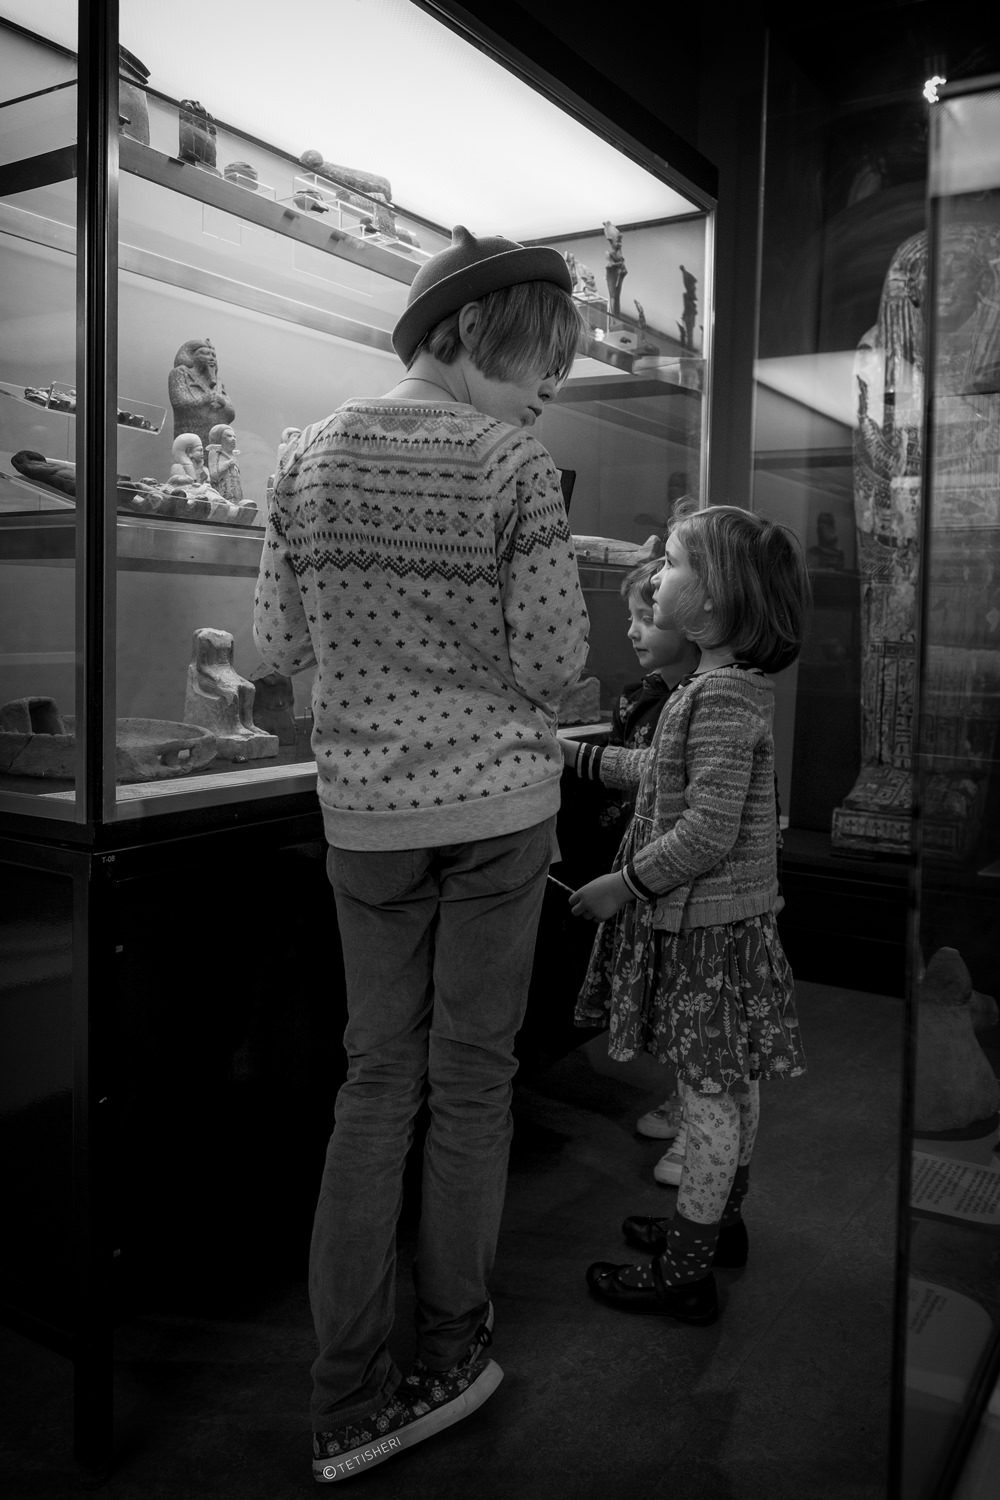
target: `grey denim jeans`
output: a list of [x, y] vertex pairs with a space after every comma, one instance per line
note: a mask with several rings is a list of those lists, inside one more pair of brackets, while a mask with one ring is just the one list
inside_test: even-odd
[[313, 1366], [312, 1428], [325, 1432], [371, 1414], [391, 1398], [402, 1376], [386, 1345], [395, 1313], [396, 1226], [402, 1203], [403, 1172], [419, 1109], [426, 1099], [430, 1117], [423, 1151], [421, 1209], [415, 1268], [417, 1354], [432, 1369], [447, 1369], [463, 1356], [484, 1315], [505, 1193], [512, 1124], [510, 1110], [514, 1039], [524, 1015], [546, 875], [554, 850], [554, 818], [517, 833], [451, 846], [381, 852], [328, 849], [327, 866], [335, 897], [345, 960], [349, 1020], [344, 1035], [349, 1070], [338, 1097], [314, 1224], [310, 1260], [310, 1296], [320, 1353]]

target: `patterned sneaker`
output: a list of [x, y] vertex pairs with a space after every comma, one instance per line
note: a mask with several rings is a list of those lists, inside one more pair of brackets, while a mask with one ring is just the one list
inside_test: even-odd
[[655, 1109], [641, 1116], [635, 1126], [637, 1133], [648, 1138], [661, 1139], [674, 1139], [681, 1125], [683, 1114], [682, 1105], [678, 1095], [674, 1094]]
[[682, 1126], [669, 1150], [659, 1160], [654, 1167], [653, 1172], [654, 1179], [661, 1184], [672, 1186], [678, 1186], [681, 1180], [686, 1152], [686, 1129]]
[[436, 1388], [440, 1380], [456, 1380], [481, 1358], [484, 1350], [492, 1345], [492, 1329], [494, 1322], [494, 1305], [489, 1301], [486, 1314], [465, 1354], [447, 1371], [435, 1371], [428, 1368], [421, 1359], [416, 1358], [410, 1373], [403, 1381], [400, 1390], [430, 1400], [427, 1392]]
[[313, 1433], [313, 1478], [320, 1483], [334, 1482], [361, 1473], [470, 1415], [492, 1394], [502, 1380], [502, 1369], [486, 1356], [444, 1372], [435, 1372], [433, 1382], [418, 1389], [411, 1385], [412, 1376], [402, 1384], [392, 1399], [369, 1417], [336, 1430]]

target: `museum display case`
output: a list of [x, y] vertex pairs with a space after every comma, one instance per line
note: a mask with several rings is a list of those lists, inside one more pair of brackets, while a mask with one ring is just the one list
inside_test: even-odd
[[[284, 680], [262, 665], [251, 639], [252, 602], [269, 490], [281, 446], [350, 396], [388, 389], [399, 368], [389, 338], [419, 264], [450, 241], [452, 220], [559, 247], [572, 269], [589, 339], [540, 434], [562, 472], [594, 627], [587, 715], [605, 715], [625, 676], [634, 675], [619, 592], [625, 560], [659, 544], [674, 497], [700, 494], [706, 462], [706, 389], [711, 326], [711, 199], [649, 153], [575, 117], [417, 7], [388, 0], [338, 20], [338, 54], [345, 68], [335, 150], [321, 103], [290, 82], [283, 107], [265, 54], [219, 6], [196, 20], [202, 46], [191, 52], [184, 17], [128, 0], [121, 5], [119, 97], [107, 167], [107, 217], [79, 219], [72, 5], [6, 5], [0, 114], [0, 236], [8, 333], [0, 363], [0, 809], [75, 830], [151, 821], [309, 792], [313, 783], [309, 674]], [[495, 98], [503, 126], [485, 120], [468, 163], [453, 144], [446, 164], [413, 150], [406, 95], [384, 81], [376, 113], [365, 100], [364, 58], [380, 48], [384, 76], [395, 35], [483, 101]], [[543, 195], [521, 174], [490, 172], [505, 155], [510, 119], [527, 112], [526, 133], [548, 132], [549, 176]], [[323, 28], [322, 6], [293, 5], [296, 35]], [[99, 316], [109, 332], [103, 371], [86, 371]], [[98, 245], [108, 280], [99, 300], [83, 273]]]

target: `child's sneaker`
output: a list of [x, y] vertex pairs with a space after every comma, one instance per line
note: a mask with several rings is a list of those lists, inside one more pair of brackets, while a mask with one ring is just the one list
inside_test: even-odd
[[482, 1357], [484, 1350], [492, 1344], [492, 1329], [494, 1322], [494, 1305], [489, 1301], [486, 1314], [465, 1354], [449, 1370], [442, 1372], [430, 1370], [420, 1358], [416, 1359], [409, 1375], [405, 1377], [400, 1389], [413, 1394], [422, 1394], [426, 1387], [435, 1385], [438, 1377], [445, 1379], [457, 1379], [461, 1373]]
[[371, 1468], [471, 1414], [492, 1394], [502, 1379], [502, 1370], [492, 1359], [482, 1356], [443, 1372], [430, 1372], [432, 1381], [415, 1380], [413, 1375], [406, 1378], [390, 1401], [371, 1416], [333, 1431], [313, 1433], [313, 1477], [318, 1483], [335, 1482]]
[[646, 1137], [656, 1139], [674, 1139], [682, 1123], [683, 1111], [679, 1095], [673, 1094], [659, 1106], [640, 1117], [635, 1126], [637, 1133]]
[[682, 1127], [669, 1150], [659, 1160], [654, 1167], [653, 1174], [656, 1181], [664, 1185], [678, 1186], [681, 1180], [685, 1159], [687, 1134], [686, 1129]]

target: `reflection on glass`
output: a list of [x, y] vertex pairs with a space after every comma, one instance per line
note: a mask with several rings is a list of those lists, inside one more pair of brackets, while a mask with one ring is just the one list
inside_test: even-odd
[[1000, 165], [994, 149], [1000, 130], [1000, 91], [971, 86], [932, 107], [931, 211], [929, 232], [914, 244], [906, 272], [914, 304], [927, 310], [928, 451], [925, 460], [919, 725], [915, 743], [921, 900], [913, 965], [916, 1031], [910, 1243], [910, 1288], [906, 1351], [904, 1500], [935, 1500], [950, 1493], [975, 1424], [997, 1377], [1000, 1295], [995, 1270], [1000, 1241], [1000, 1159], [997, 1154], [1000, 1054], [995, 995], [1000, 993], [1000, 944], [995, 913], [1000, 849], [996, 794], [1000, 705]]

